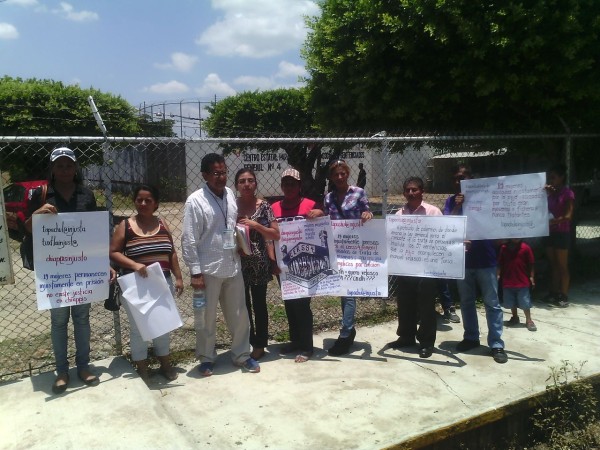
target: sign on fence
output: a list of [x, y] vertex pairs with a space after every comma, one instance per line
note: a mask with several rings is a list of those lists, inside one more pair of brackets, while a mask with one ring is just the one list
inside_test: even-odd
[[390, 215], [386, 217], [387, 223], [387, 239], [389, 247], [388, 268], [390, 274], [434, 278], [463, 279], [465, 271], [465, 253], [464, 244], [467, 219], [463, 216]]
[[312, 220], [299, 220], [280, 223], [280, 240], [275, 243], [275, 248], [279, 267], [282, 271], [280, 275], [282, 296], [284, 300], [313, 296], [334, 295], [339, 295], [340, 289], [340, 277], [337, 270], [336, 252], [334, 247], [333, 234], [329, 217], [323, 217]]
[[352, 297], [388, 297], [387, 243], [383, 238], [385, 234], [385, 219], [374, 219], [362, 224], [360, 219], [355, 220], [335, 220], [330, 223], [333, 230], [336, 253], [341, 285], [341, 295]]
[[82, 213], [38, 214], [32, 215], [35, 273], [37, 302], [39, 310], [89, 303], [103, 300], [108, 297], [110, 276], [108, 251], [109, 243], [109, 221], [108, 212], [86, 212]]
[[9, 243], [9, 237], [6, 219], [6, 212], [3, 193], [3, 187], [1, 177], [0, 180], [0, 285], [10, 284], [14, 284], [14, 274], [12, 266]]
[[529, 174], [465, 180], [461, 180], [461, 191], [464, 195], [463, 213], [468, 217], [467, 238], [471, 240], [516, 238], [545, 236], [549, 235], [549, 223], [547, 197], [544, 187], [546, 178], [545, 173], [533, 173]]

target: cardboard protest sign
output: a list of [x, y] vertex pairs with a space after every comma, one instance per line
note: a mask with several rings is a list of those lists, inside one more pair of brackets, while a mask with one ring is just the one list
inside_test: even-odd
[[0, 180], [0, 285], [10, 284], [14, 284], [14, 273], [12, 267], [11, 257], [9, 243], [9, 236], [6, 219], [6, 212], [3, 193], [3, 188], [1, 178]]
[[519, 175], [465, 180], [461, 180], [461, 191], [465, 197], [463, 205], [463, 214], [467, 216], [467, 239], [472, 240], [518, 238], [544, 236], [549, 235], [549, 223], [547, 197], [544, 189], [546, 177], [544, 173], [534, 173]]
[[397, 275], [454, 279], [463, 279], [465, 272], [465, 252], [464, 245], [466, 225], [466, 217], [462, 216], [390, 215], [386, 217], [387, 225], [387, 239], [389, 247], [388, 266], [389, 273]]
[[384, 238], [386, 221], [382, 219], [373, 219], [363, 224], [360, 219], [355, 220], [331, 220], [341, 286], [341, 295], [351, 297], [388, 297], [387, 246], [387, 242]]
[[108, 212], [82, 212], [78, 213], [38, 214], [32, 215], [32, 223], [37, 303], [39, 310], [89, 303], [104, 300], [108, 297], [110, 274], [108, 250], [109, 246], [109, 221]]

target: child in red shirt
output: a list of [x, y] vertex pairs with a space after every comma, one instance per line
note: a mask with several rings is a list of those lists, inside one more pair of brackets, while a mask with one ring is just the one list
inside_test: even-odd
[[535, 286], [534, 275], [534, 257], [530, 246], [525, 243], [520, 239], [511, 239], [501, 247], [499, 256], [498, 271], [498, 278], [502, 279], [503, 297], [503, 304], [505, 308], [510, 308], [512, 312], [512, 316], [506, 325], [516, 325], [520, 322], [517, 311], [517, 306], [523, 310], [526, 318], [526, 326], [529, 331], [537, 331], [537, 328], [531, 317], [531, 302], [530, 287]]

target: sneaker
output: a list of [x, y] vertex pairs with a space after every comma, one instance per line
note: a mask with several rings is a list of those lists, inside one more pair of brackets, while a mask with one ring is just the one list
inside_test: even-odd
[[502, 364], [507, 362], [508, 358], [503, 348], [493, 348], [492, 351], [492, 356], [495, 362]]
[[506, 323], [507, 326], [515, 326], [519, 324], [520, 324], [520, 320], [518, 316], [511, 316], [511, 317]]
[[532, 332], [537, 331], [537, 328], [534, 322], [532, 321], [528, 322], [526, 324], [527, 329]]
[[547, 303], [553, 303], [557, 301], [558, 294], [550, 292], [551, 293], [549, 293], [540, 299], [542, 302]]
[[478, 340], [472, 340], [464, 339], [464, 340], [458, 343], [455, 349], [459, 352], [463, 352], [471, 350], [476, 348], [480, 346], [480, 341]]
[[210, 362], [205, 362], [201, 363], [198, 369], [201, 375], [205, 377], [211, 376], [213, 373], [214, 367], [214, 363]]
[[555, 303], [558, 307], [565, 308], [569, 306], [568, 298], [567, 296], [563, 294], [559, 294], [556, 299]]
[[461, 321], [458, 315], [457, 315], [454, 307], [450, 307], [452, 308], [446, 309], [444, 311], [443, 318], [448, 321], [452, 323], [460, 323]]
[[236, 365], [243, 368], [249, 372], [252, 373], [259, 373], [260, 371], [260, 367], [258, 362], [252, 358], [248, 358], [244, 363], [236, 363]]

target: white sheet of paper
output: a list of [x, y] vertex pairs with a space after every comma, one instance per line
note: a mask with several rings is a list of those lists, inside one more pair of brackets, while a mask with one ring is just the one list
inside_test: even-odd
[[154, 263], [147, 267], [147, 278], [142, 277], [136, 272], [119, 277], [118, 281], [122, 291], [122, 297], [129, 305], [134, 320], [143, 339], [148, 341], [181, 327], [183, 323], [172, 294], [159, 263]]

